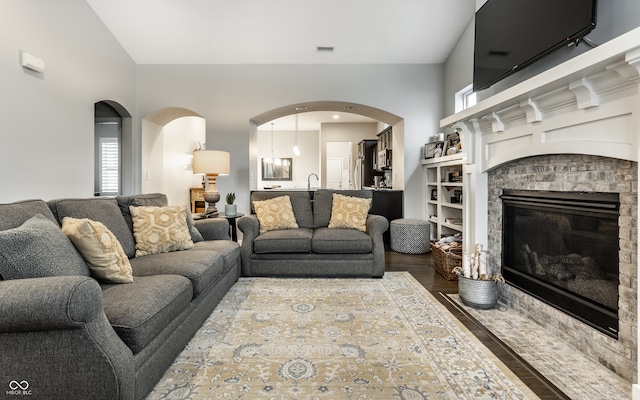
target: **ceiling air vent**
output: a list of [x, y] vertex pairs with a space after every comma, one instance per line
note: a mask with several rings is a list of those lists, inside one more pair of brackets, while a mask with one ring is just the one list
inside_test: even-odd
[[317, 46], [317, 51], [320, 52], [332, 52], [334, 51], [334, 47], [332, 46]]

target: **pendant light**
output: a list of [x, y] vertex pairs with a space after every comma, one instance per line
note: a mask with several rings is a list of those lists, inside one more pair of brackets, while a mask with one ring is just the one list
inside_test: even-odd
[[278, 166], [281, 165], [282, 161], [280, 158], [274, 158], [274, 154], [273, 147], [274, 138], [273, 127], [274, 123], [271, 123], [271, 158], [266, 162], [270, 163], [274, 163], [273, 164]]
[[272, 121], [271, 126], [271, 157], [265, 159], [265, 162], [270, 164], [273, 163], [273, 128], [274, 124]]
[[298, 115], [296, 112], [295, 119], [295, 139], [293, 148], [293, 152], [295, 156], [299, 156], [300, 154], [300, 150], [297, 143], [298, 135]]

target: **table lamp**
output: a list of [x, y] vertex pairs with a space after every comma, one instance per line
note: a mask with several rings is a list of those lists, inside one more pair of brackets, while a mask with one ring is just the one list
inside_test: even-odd
[[216, 180], [219, 175], [228, 175], [230, 171], [230, 153], [225, 151], [211, 150], [197, 150], [193, 152], [193, 170], [194, 174], [204, 174], [207, 178], [207, 182], [204, 194], [204, 198], [208, 205], [205, 214], [207, 216], [214, 217], [218, 216], [218, 211], [215, 205], [220, 199], [220, 194], [217, 190], [216, 185]]

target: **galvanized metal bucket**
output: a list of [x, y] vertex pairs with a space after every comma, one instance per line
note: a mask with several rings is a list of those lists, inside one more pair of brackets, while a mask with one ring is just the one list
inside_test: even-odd
[[463, 303], [468, 306], [479, 309], [490, 309], [496, 307], [498, 299], [497, 282], [494, 280], [477, 280], [466, 278], [463, 276], [459, 276], [458, 283], [458, 289], [459, 295]]

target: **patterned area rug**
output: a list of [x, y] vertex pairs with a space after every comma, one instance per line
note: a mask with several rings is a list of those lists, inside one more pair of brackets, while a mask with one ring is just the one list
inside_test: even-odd
[[433, 399], [534, 399], [538, 398], [425, 289], [407, 272], [389, 272], [381, 279], [295, 279], [241, 278], [232, 288], [151, 393], [148, 399], [389, 399], [410, 400]]

